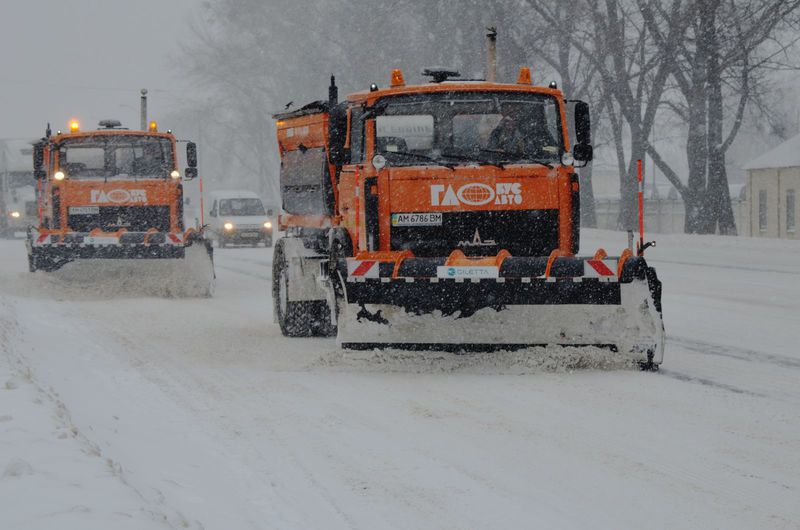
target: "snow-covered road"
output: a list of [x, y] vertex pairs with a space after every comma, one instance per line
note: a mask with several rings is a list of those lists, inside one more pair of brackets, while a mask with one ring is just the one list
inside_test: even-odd
[[[271, 249], [217, 249], [217, 293], [213, 299], [163, 299], [105, 281], [74, 286], [58, 275], [27, 274], [22, 243], [0, 241], [0, 495], [0, 528], [173, 528], [236, 529], [259, 528], [799, 528], [800, 519], [800, 243], [739, 238], [662, 236], [649, 256], [664, 283], [664, 307], [668, 338], [665, 362], [659, 374], [625, 370], [552, 370], [552, 350], [472, 355], [388, 352], [342, 353], [331, 339], [285, 339], [273, 322], [269, 290]], [[601, 244], [613, 255], [619, 251], [625, 235], [585, 230], [581, 247], [585, 255]], [[52, 428], [38, 431], [17, 417], [35, 406], [52, 412]]]

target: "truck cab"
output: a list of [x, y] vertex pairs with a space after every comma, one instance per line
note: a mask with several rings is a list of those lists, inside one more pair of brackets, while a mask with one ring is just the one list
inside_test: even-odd
[[194, 242], [205, 244], [202, 231], [184, 227], [183, 210], [183, 181], [197, 177], [197, 156], [195, 143], [187, 142], [187, 168], [183, 172], [177, 167], [177, 140], [171, 131], [159, 132], [155, 121], [151, 122], [147, 130], [131, 130], [123, 128], [117, 120], [102, 120], [97, 130], [82, 131], [79, 122], [72, 120], [66, 132], [58, 131], [54, 136], [48, 127], [45, 137], [34, 145], [33, 154], [34, 177], [36, 182], [38, 225], [30, 228], [27, 243], [31, 270], [54, 270], [76, 259], [144, 259], [183, 258], [187, 247]]
[[[532, 85], [529, 70], [522, 68], [517, 84], [451, 80], [448, 72], [431, 71], [431, 84], [406, 85], [400, 70], [393, 71], [390, 86], [350, 94], [344, 102], [315, 102], [293, 112], [277, 115], [277, 133], [282, 157], [281, 188], [287, 226], [336, 227], [338, 236], [352, 255], [360, 251], [406, 253], [419, 257], [447, 256], [455, 249], [467, 255], [493, 256], [504, 249], [518, 256], [547, 256], [554, 250], [575, 255], [579, 241], [579, 184], [574, 162], [587, 162], [592, 156], [588, 107], [584, 102], [567, 103], [557, 88]], [[574, 118], [574, 129], [567, 121], [568, 106]], [[569, 129], [575, 130], [575, 145], [570, 145]]]
[[35, 183], [31, 164], [32, 142], [24, 140], [8, 140], [0, 142], [0, 237], [17, 238], [25, 238], [28, 226], [36, 223], [38, 213], [35, 192]]

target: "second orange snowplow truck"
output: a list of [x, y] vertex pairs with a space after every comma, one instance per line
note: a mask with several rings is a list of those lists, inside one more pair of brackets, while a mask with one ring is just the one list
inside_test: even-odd
[[[516, 84], [456, 80], [458, 72], [426, 69], [433, 82], [407, 86], [400, 70], [392, 71], [390, 86], [352, 94], [340, 103], [333, 78], [328, 98], [275, 116], [281, 160], [280, 181], [284, 213], [279, 220], [287, 235], [276, 244], [272, 275], [276, 318], [286, 336], [338, 334], [339, 343], [346, 348], [394, 347], [416, 349], [515, 348], [532, 345], [605, 345], [650, 367], [661, 364], [664, 346], [660, 283], [653, 268], [627, 250], [613, 258], [600, 248], [590, 257], [576, 257], [579, 245], [579, 178], [574, 166], [592, 159], [589, 109], [584, 102], [566, 102], [557, 88], [533, 86], [528, 68], [522, 68]], [[575, 144], [570, 144], [567, 121], [568, 105], [574, 118]]]
[[210, 296], [214, 286], [212, 248], [201, 229], [185, 228], [183, 216], [183, 182], [197, 176], [195, 143], [187, 143], [188, 169], [182, 174], [177, 165], [176, 139], [170, 131], [158, 132], [156, 122], [151, 122], [148, 130], [127, 130], [116, 120], [102, 120], [97, 130], [81, 130], [78, 121], [72, 120], [67, 131], [52, 135], [49, 126], [44, 138], [34, 146], [33, 161], [37, 190], [39, 225], [29, 229], [27, 244], [30, 271], [55, 271], [72, 262], [103, 264], [104, 269], [135, 264], [141, 265], [125, 275], [142, 276], [141, 281], [163, 284], [170, 292]]

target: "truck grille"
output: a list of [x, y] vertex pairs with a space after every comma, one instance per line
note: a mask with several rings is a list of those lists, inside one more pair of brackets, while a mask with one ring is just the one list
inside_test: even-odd
[[417, 257], [448, 256], [454, 249], [460, 249], [467, 255], [495, 255], [500, 249], [506, 249], [514, 256], [547, 256], [558, 244], [559, 219], [557, 210], [537, 210], [508, 211], [444, 212], [441, 226], [396, 226], [391, 228], [391, 249], [396, 250], [410, 249]]
[[96, 228], [106, 231], [116, 231], [123, 228], [129, 231], [143, 232], [153, 228], [159, 231], [169, 231], [170, 226], [169, 211], [169, 206], [109, 206], [99, 208], [99, 214], [72, 214], [68, 216], [69, 229], [78, 232], [88, 232]]

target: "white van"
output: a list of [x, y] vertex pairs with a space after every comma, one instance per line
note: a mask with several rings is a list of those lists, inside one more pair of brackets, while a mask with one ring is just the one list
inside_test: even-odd
[[272, 246], [273, 232], [272, 216], [274, 212], [265, 209], [260, 198], [256, 193], [244, 190], [231, 190], [229, 191], [217, 191], [210, 194], [209, 199], [210, 204], [208, 229], [212, 238], [216, 240], [217, 246], [223, 248], [228, 245], [245, 245], [256, 246], [262, 242], [268, 247]]

